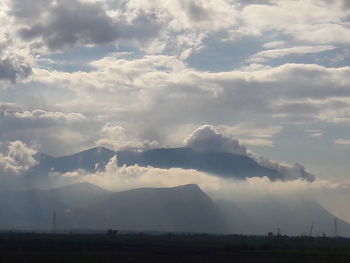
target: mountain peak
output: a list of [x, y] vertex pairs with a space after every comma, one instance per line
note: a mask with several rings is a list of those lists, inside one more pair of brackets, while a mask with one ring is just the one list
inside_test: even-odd
[[99, 154], [106, 153], [114, 153], [114, 151], [110, 149], [100, 146], [95, 146], [97, 147], [93, 147], [78, 153], [76, 154], [91, 153], [95, 153]]
[[188, 184], [184, 185], [180, 185], [172, 188], [177, 189], [190, 190], [194, 190], [198, 191], [198, 190], [202, 191], [202, 189], [196, 184]]

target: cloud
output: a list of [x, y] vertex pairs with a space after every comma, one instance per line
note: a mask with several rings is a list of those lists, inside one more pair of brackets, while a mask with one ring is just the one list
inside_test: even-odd
[[[77, 122], [86, 121], [86, 117], [81, 114], [77, 113], [67, 113], [67, 114], [60, 112], [49, 112], [42, 110], [32, 110], [34, 111], [15, 112], [13, 116], [18, 118], [19, 119], [27, 119], [35, 121], [43, 120], [45, 120], [43, 121], [50, 120], [54, 122], [62, 123], [66, 122], [71, 123]], [[12, 115], [8, 115], [6, 116], [10, 116]]]
[[300, 0], [296, 1], [291, 1], [277, 0], [272, 3], [274, 4], [247, 5], [239, 15], [246, 27], [245, 31], [257, 32], [261, 34], [268, 31], [272, 31], [289, 36], [298, 41], [314, 44], [342, 44], [349, 43], [350, 39], [350, 30], [347, 22], [348, 12], [340, 5], [335, 1], [316, 1], [318, 0], [304, 1]]
[[20, 141], [13, 141], [8, 143], [0, 145], [3, 151], [0, 154], [0, 176], [18, 176], [29, 170], [33, 166], [37, 163], [34, 156], [37, 152], [33, 149], [27, 147], [27, 145]]
[[190, 135], [186, 138], [184, 143], [185, 147], [189, 147], [193, 149], [201, 151], [216, 152], [227, 152], [242, 155], [246, 155], [247, 151], [245, 147], [240, 144], [238, 140], [235, 140], [224, 136], [216, 131], [212, 125], [203, 125], [197, 129]]
[[273, 142], [271, 140], [261, 139], [241, 139], [240, 142], [246, 145], [259, 146], [267, 146], [271, 147], [273, 146]]
[[[295, 39], [304, 43], [294, 43], [295, 47], [259, 52], [255, 59], [262, 59], [289, 54], [300, 54], [321, 52], [340, 41], [347, 44], [349, 31], [346, 21], [347, 13], [342, 10], [342, 5], [315, 1], [240, 1], [220, 0], [212, 1], [197, 0], [189, 2], [184, 0], [164, 1], [137, 0], [119, 1], [86, 1], [80, 0], [68, 1], [40, 0], [33, 3], [29, 0], [14, 0], [8, 1], [4, 13], [7, 17], [6, 22], [21, 38], [18, 42], [22, 42], [21, 48], [29, 46], [33, 56], [52, 51], [57, 52], [67, 48], [87, 46], [99, 46], [108, 44], [127, 45], [133, 45], [146, 53], [174, 55], [186, 60], [192, 52], [197, 52], [205, 46], [204, 40], [220, 36], [219, 42], [225, 41], [227, 32], [257, 32], [261, 34], [272, 31], [279, 37], [283, 38], [286, 34], [294, 37], [314, 35], [310, 41]], [[42, 50], [44, 46], [50, 50]], [[318, 43], [312, 39], [319, 39]], [[14, 38], [13, 32], [10, 38]]]
[[86, 2], [78, 0], [70, 1], [65, 0], [61, 1], [43, 1], [39, 2], [33, 7], [27, 9], [26, 6], [31, 5], [31, 1], [27, 0], [23, 1], [12, 1], [10, 14], [16, 18], [19, 23], [23, 23], [19, 30], [19, 34], [24, 41], [40, 41], [51, 50], [60, 50], [79, 45], [99, 45], [111, 43], [118, 41], [129, 40], [146, 41], [154, 37], [158, 34], [159, 28], [157, 21], [152, 14], [140, 12], [132, 17], [130, 14], [126, 14], [120, 13], [117, 17], [112, 18], [100, 3]]
[[224, 125], [220, 125], [216, 128], [222, 133], [228, 136], [235, 136], [240, 138], [244, 137], [248, 137], [250, 138], [252, 137], [256, 139], [267, 139], [272, 138], [283, 130], [283, 126], [277, 126], [279, 125], [271, 126], [267, 126], [266, 124], [260, 123], [244, 122], [233, 126]]
[[335, 139], [334, 142], [335, 144], [342, 145], [350, 145], [350, 139]]
[[0, 103], [0, 133], [1, 139], [7, 141], [19, 140], [31, 145], [36, 145], [36, 148], [54, 155], [61, 154], [67, 154], [77, 150], [81, 150], [80, 146], [84, 144], [83, 148], [86, 149], [86, 144], [94, 138], [93, 134], [97, 134], [95, 129], [92, 135], [90, 133], [94, 128], [96, 121], [89, 121], [85, 115], [79, 113], [71, 112], [66, 113], [57, 111], [48, 111], [39, 109], [29, 110], [23, 110], [18, 104], [12, 103]]
[[15, 29], [16, 25], [13, 24], [13, 20], [9, 17], [8, 10], [8, 3], [11, 1], [4, 0], [0, 8], [0, 24], [2, 25], [0, 29], [0, 79], [2, 88], [7, 84], [11, 84], [6, 86], [7, 87], [13, 86], [18, 82], [27, 80], [32, 73], [33, 62], [33, 58], [28, 45], [21, 43], [21, 41], [17, 41], [17, 37], [15, 35]]
[[68, 180], [70, 182], [84, 181], [96, 184], [111, 190], [123, 190], [144, 187], [171, 187], [189, 183], [193, 183], [202, 181], [201, 185], [206, 184], [208, 180], [212, 182], [219, 181], [221, 180], [217, 177], [211, 176], [192, 170], [186, 170], [177, 168], [167, 169], [163, 169], [151, 167], [141, 167], [137, 165], [129, 166], [118, 166], [117, 156], [114, 156], [106, 165], [105, 170], [103, 170], [90, 174], [80, 170], [72, 173], [62, 174], [53, 174], [50, 176], [54, 179]]
[[[294, 133], [297, 125], [311, 125], [299, 129], [317, 129], [323, 125], [346, 127], [350, 122], [350, 109], [349, 71], [345, 51], [350, 38], [348, 1], [284, 0], [265, 1], [197, 0], [190, 1], [130, 0], [115, 1], [97, 0], [36, 0], [3, 0], [0, 9], [0, 63], [1, 100], [18, 103], [20, 109], [0, 115], [1, 134], [5, 140], [20, 140], [43, 145], [41, 149], [55, 155], [90, 147], [96, 144], [131, 149], [153, 147], [150, 142], [158, 141], [160, 145], [181, 145], [187, 131], [174, 133], [184, 127], [197, 127], [204, 123], [211, 123], [221, 133], [220, 126], [233, 127], [231, 135], [250, 145], [259, 146], [262, 151], [284, 151], [282, 144], [287, 144], [286, 134]], [[104, 134], [96, 134], [105, 123], [113, 123], [124, 128], [129, 136], [123, 140]], [[48, 104], [38, 107], [35, 100], [30, 108], [22, 105], [31, 96], [48, 99]], [[211, 71], [198, 70], [192, 54], [208, 58], [205, 63]], [[289, 64], [273, 66], [282, 56], [284, 61], [302, 61], [320, 64]], [[229, 60], [230, 64], [220, 68], [215, 61]], [[282, 127], [283, 132], [268, 131], [268, 127]], [[69, 64], [79, 64], [72, 73]], [[45, 65], [44, 60], [53, 60], [52, 65]], [[246, 128], [239, 124], [250, 123]], [[278, 133], [279, 141], [273, 140]], [[14, 89], [4, 89], [8, 85]], [[314, 137], [318, 133], [308, 133]], [[69, 140], [76, 144], [70, 145]]]
[[20, 129], [41, 128], [55, 126], [70, 125], [76, 123], [81, 123], [86, 121], [87, 119], [84, 115], [77, 113], [73, 113], [51, 112], [38, 109], [30, 111], [22, 111], [20, 108], [13, 104], [0, 104], [0, 123], [2, 127], [2, 132], [13, 129], [22, 128]]
[[195, 0], [190, 2], [182, 0], [166, 1], [161, 1], [157, 0], [155, 1], [146, 0], [142, 1], [129, 1], [128, 5], [130, 9], [137, 9], [149, 10], [156, 9], [168, 22], [170, 32], [171, 31], [179, 32], [183, 30], [188, 30], [192, 31], [201, 30], [205, 31], [208, 30], [218, 30], [227, 28], [236, 24], [236, 11], [233, 5], [229, 1], [223, 0], [211, 0], [207, 1], [201, 0]]
[[[223, 123], [232, 113], [239, 114], [266, 114], [271, 117], [293, 122], [295, 120], [307, 122], [314, 121], [329, 122], [347, 120], [349, 104], [343, 99], [350, 96], [348, 85], [349, 67], [329, 68], [316, 65], [296, 64], [287, 64], [273, 68], [267, 68], [250, 71], [235, 71], [214, 73], [202, 72], [188, 67], [173, 56], [147, 56], [137, 59], [127, 59], [113, 55], [91, 63], [97, 69], [89, 73], [78, 72], [70, 73], [49, 72], [45, 70], [38, 71], [36, 80], [43, 83], [61, 83], [66, 86], [70, 83], [69, 87], [80, 94], [78, 99], [62, 104], [72, 111], [87, 108], [91, 110], [113, 112], [113, 115], [118, 114], [113, 109], [122, 113], [129, 112], [134, 116], [140, 113], [139, 120], [146, 120], [148, 115], [153, 117], [153, 123], [158, 120], [163, 123], [167, 116], [172, 115], [174, 123], [181, 117], [182, 123], [189, 123], [192, 119], [195, 123], [208, 122]], [[177, 107], [187, 100], [186, 107]]]
[[[265, 139], [260, 144], [273, 145], [272, 134], [276, 135], [282, 130], [287, 130], [292, 125], [329, 123], [338, 125], [349, 123], [349, 71], [349, 67], [328, 68], [317, 65], [293, 64], [247, 71], [235, 71], [211, 73], [195, 70], [173, 56], [152, 55], [135, 58], [116, 53], [91, 63], [94, 68], [92, 72], [82, 72], [66, 73], [41, 69], [36, 71], [35, 81], [44, 85], [67, 88], [76, 95], [55, 105], [62, 112], [78, 112], [89, 117], [90, 121], [98, 121], [98, 124], [91, 124], [91, 128], [97, 130], [107, 122], [114, 123], [134, 133], [132, 141], [157, 141], [162, 145], [180, 145], [187, 134], [185, 131], [175, 136], [175, 131], [190, 125], [192, 130], [204, 123], [210, 123], [222, 132], [221, 126], [228, 126], [232, 136], [256, 144], [256, 139]], [[106, 147], [114, 142], [103, 142]], [[96, 141], [101, 138], [92, 138]]]
[[228, 135], [219, 132], [214, 126], [210, 125], [203, 125], [198, 128], [190, 135], [186, 138], [184, 143], [185, 147], [190, 147], [196, 150], [202, 151], [217, 152], [227, 152], [242, 155], [249, 157], [253, 159], [258, 163], [263, 166], [277, 171], [281, 173], [285, 180], [291, 180], [304, 179], [308, 181], [316, 180], [314, 176], [307, 172], [303, 166], [297, 163], [291, 166], [282, 165], [277, 162], [271, 161], [266, 158], [257, 155], [253, 153], [249, 153], [245, 147], [239, 141], [234, 139]]
[[350, 4], [349, 0], [338, 0], [338, 2], [340, 2], [344, 8], [350, 8]]
[[248, 61], [250, 63], [265, 63], [270, 60], [290, 55], [302, 55], [307, 54], [318, 53], [335, 49], [335, 46], [331, 46], [327, 45], [329, 46], [300, 46], [284, 48], [277, 49], [273, 49], [261, 51], [254, 55], [249, 58]]
[[315, 180], [315, 176], [307, 172], [304, 166], [300, 164], [296, 163], [295, 164], [290, 166], [286, 165], [282, 165], [275, 161], [272, 161], [268, 159], [261, 156], [256, 156], [252, 155], [253, 160], [254, 159], [261, 165], [268, 168], [273, 169], [281, 173], [284, 177], [286, 181], [291, 181], [301, 179], [303, 179], [307, 181], [313, 181]]
[[[294, 183], [280, 182], [276, 183], [272, 182], [267, 178], [249, 178], [245, 181], [241, 181], [234, 179], [226, 179], [194, 170], [189, 169], [173, 168], [168, 169], [156, 168], [150, 166], [146, 167], [141, 167], [137, 165], [129, 166], [118, 166], [118, 156], [116, 155], [107, 163], [104, 170], [99, 170], [95, 173], [87, 173], [86, 171], [80, 170], [63, 174], [51, 173], [52, 178], [67, 180], [70, 182], [84, 181], [96, 184], [111, 190], [118, 191], [144, 187], [172, 187], [187, 184], [196, 184], [210, 193], [214, 192], [218, 194], [221, 190], [225, 190], [226, 194], [230, 192], [240, 185], [256, 185], [257, 188], [264, 184], [266, 188], [271, 187], [271, 191], [287, 191], [288, 187], [282, 188], [283, 186], [292, 185], [303, 185], [306, 189], [306, 186], [311, 184], [298, 178]], [[327, 182], [323, 187], [329, 187]]]
[[101, 129], [102, 138], [96, 141], [96, 145], [106, 147], [111, 149], [115, 151], [122, 150], [147, 150], [159, 147], [159, 143], [155, 141], [150, 141], [146, 140], [144, 141], [140, 141], [129, 133], [123, 127], [110, 123], [106, 123]]
[[15, 83], [17, 79], [24, 79], [28, 77], [32, 72], [32, 70], [30, 66], [23, 61], [19, 60], [15, 57], [11, 57], [11, 58], [0, 59], [0, 80], [7, 80], [14, 84]]
[[78, 46], [99, 46], [108, 44], [131, 45], [149, 53], [161, 53], [165, 52], [180, 55], [184, 58], [201, 47], [204, 39], [213, 32], [219, 32], [233, 26], [237, 23], [237, 12], [234, 5], [229, 0], [220, 0], [212, 1], [197, 0], [189, 2], [184, 0], [164, 1], [137, 0], [119, 1], [89, 1], [79, 0], [69, 1], [39, 0], [34, 4], [29, 0], [15, 0], [9, 2], [7, 15], [14, 19], [16, 32], [22, 41], [29, 43], [33, 49], [40, 53], [55, 52]]
[[323, 135], [323, 131], [321, 130], [307, 129], [309, 130], [305, 130], [305, 132], [307, 132], [311, 137], [316, 138], [321, 138]]

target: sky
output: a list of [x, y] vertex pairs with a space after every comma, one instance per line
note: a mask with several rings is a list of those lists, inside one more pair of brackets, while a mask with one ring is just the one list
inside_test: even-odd
[[[95, 146], [103, 146], [115, 149], [148, 149], [160, 147], [180, 147], [186, 145], [193, 134], [207, 127], [234, 143], [225, 144], [239, 151], [243, 150], [283, 164], [301, 163], [316, 178], [349, 185], [350, 155], [350, 1], [346, 0], [163, 0], [0, 0], [0, 134], [1, 148], [6, 148], [0, 156], [0, 165], [16, 173], [22, 168], [17, 163], [32, 164], [36, 161], [30, 158], [31, 149], [55, 156], [70, 154]], [[11, 159], [9, 153], [24, 147], [22, 143], [31, 148], [24, 154], [12, 154], [16, 159]]]

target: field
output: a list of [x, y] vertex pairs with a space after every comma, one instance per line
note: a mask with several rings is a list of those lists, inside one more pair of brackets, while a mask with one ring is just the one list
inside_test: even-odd
[[76, 263], [81, 262], [162, 262], [247, 262], [251, 263], [264, 262], [350, 262], [350, 239], [340, 238], [276, 237], [242, 236], [237, 235], [223, 236], [184, 234], [146, 234], [142, 233], [134, 234], [127, 233], [114, 235], [100, 234], [50, 234], [28, 233], [0, 233], [0, 262], [8, 263], [13, 262], [29, 263], [36, 262], [72, 262]]

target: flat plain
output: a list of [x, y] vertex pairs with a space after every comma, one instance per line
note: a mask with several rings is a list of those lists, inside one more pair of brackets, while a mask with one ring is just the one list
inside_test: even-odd
[[38, 262], [65, 262], [69, 263], [90, 262], [182, 262], [247, 262], [251, 263], [260, 262], [341, 262], [350, 262], [350, 239], [320, 237], [316, 238], [308, 237], [288, 237], [284, 236], [276, 237], [250, 236], [232, 235], [228, 236], [199, 234], [175, 234], [171, 233], [163, 234], [127, 233], [114, 235], [100, 234], [76, 234], [72, 233], [66, 234], [14, 233], [0, 233], [0, 262], [23, 262], [27, 263]]

